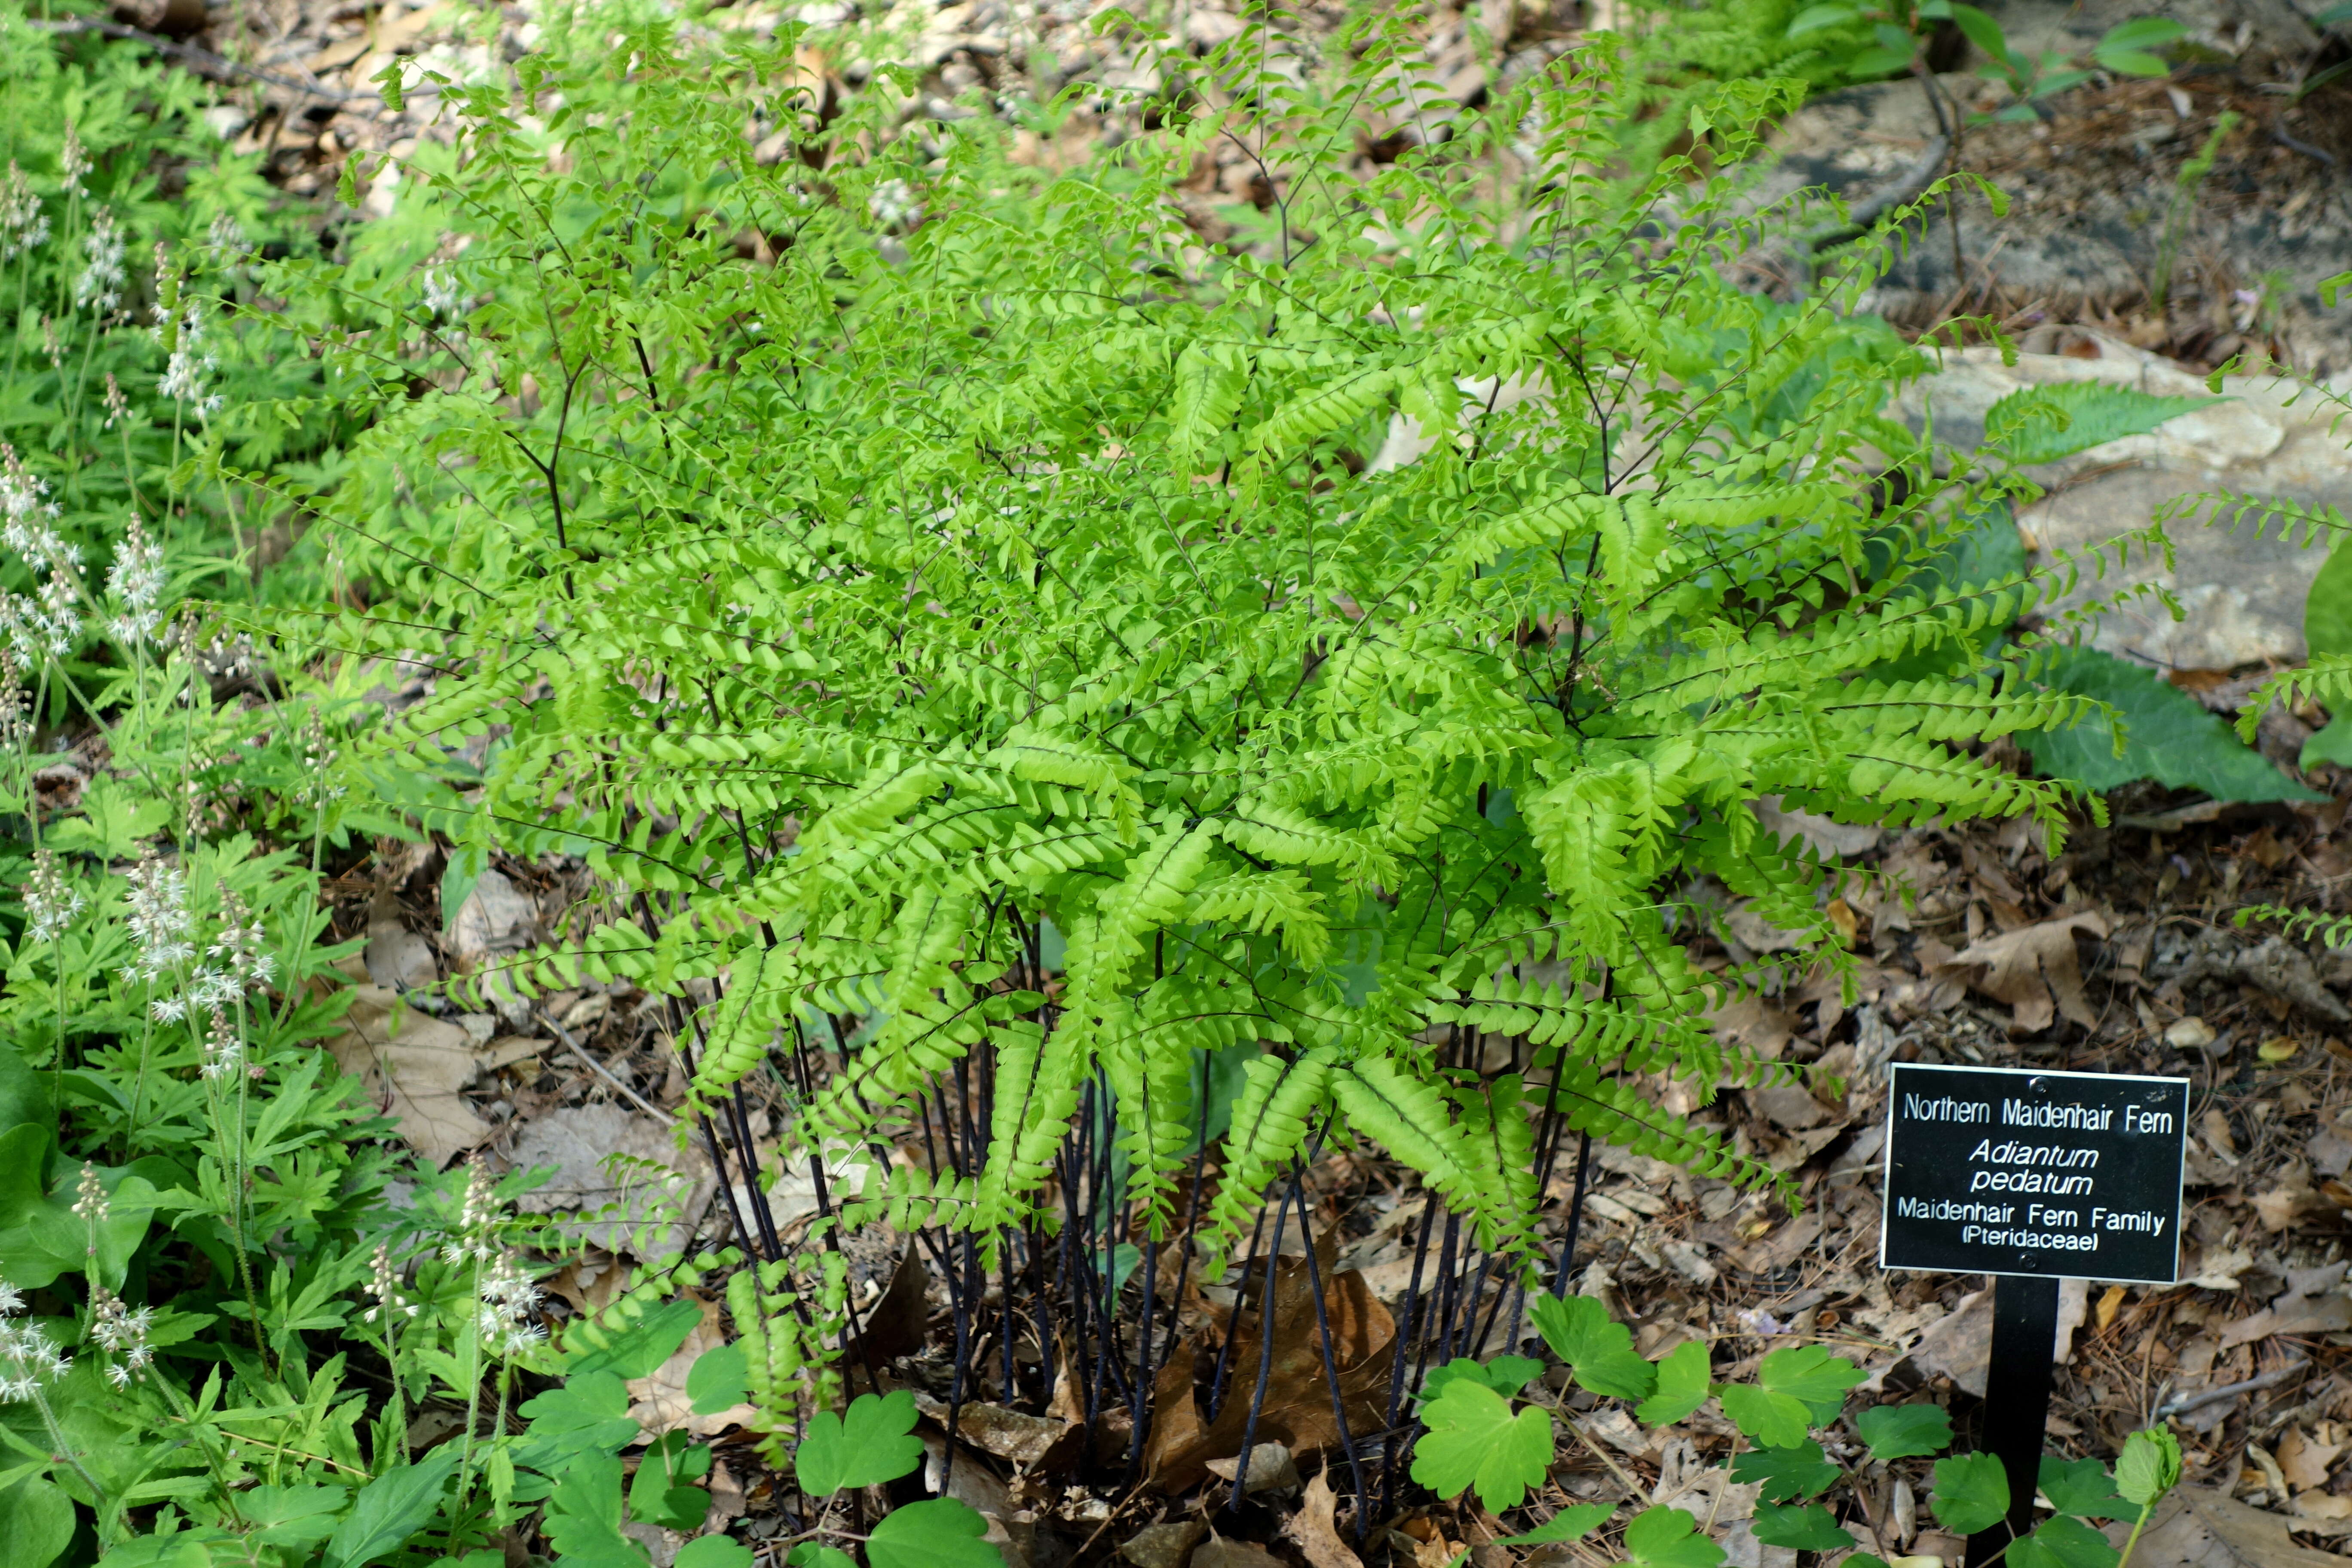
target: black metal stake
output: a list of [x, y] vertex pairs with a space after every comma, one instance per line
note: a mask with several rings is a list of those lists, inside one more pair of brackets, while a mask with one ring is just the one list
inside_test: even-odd
[[1995, 1279], [1989, 1384], [1984, 1412], [1983, 1447], [2000, 1458], [2009, 1480], [2011, 1503], [2007, 1520], [1969, 1537], [1967, 1568], [1980, 1568], [2031, 1529], [2052, 1385], [2059, 1294], [2057, 1279], [2011, 1276]]

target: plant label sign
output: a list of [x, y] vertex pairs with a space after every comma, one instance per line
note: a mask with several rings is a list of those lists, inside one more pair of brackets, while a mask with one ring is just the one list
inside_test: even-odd
[[2170, 1284], [2177, 1280], [2189, 1079], [2173, 1078], [1895, 1064], [1892, 1069], [1880, 1266], [1890, 1268]]

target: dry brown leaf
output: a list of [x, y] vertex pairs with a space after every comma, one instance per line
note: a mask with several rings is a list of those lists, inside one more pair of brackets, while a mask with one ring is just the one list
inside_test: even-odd
[[2220, 1337], [2219, 1348], [2223, 1351], [2280, 1334], [2295, 1335], [2334, 1332], [2352, 1329], [2352, 1300], [2335, 1287], [2345, 1270], [2342, 1263], [2327, 1268], [2289, 1270], [2289, 1288], [2261, 1310], [2226, 1325]]
[[1194, 1519], [1150, 1526], [1135, 1532], [1118, 1546], [1118, 1554], [1136, 1568], [1181, 1568], [1208, 1531], [1204, 1521]]
[[[1076, 1463], [1084, 1449], [1083, 1425], [1052, 1417], [1034, 1416], [988, 1403], [968, 1402], [953, 1411], [956, 1437], [1029, 1471], [1066, 1469]], [[914, 1394], [918, 1407], [944, 1430], [949, 1426], [951, 1406], [918, 1390]]]
[[858, 1325], [864, 1340], [859, 1358], [879, 1367], [893, 1358], [919, 1350], [926, 1341], [929, 1319], [928, 1272], [917, 1247], [909, 1243], [901, 1255], [887, 1290]]
[[404, 1138], [436, 1169], [488, 1139], [493, 1130], [461, 1096], [480, 1071], [478, 1053], [469, 1035], [455, 1025], [410, 1010], [402, 1010], [396, 1027], [393, 1020], [399, 995], [387, 986], [357, 985], [341, 1033], [330, 1041], [329, 1049], [344, 1071], [362, 1080], [377, 1108], [395, 1119]]
[[[1295, 1456], [1317, 1452], [1339, 1441], [1307, 1258], [1285, 1255], [1275, 1260], [1270, 1331], [1262, 1329], [1257, 1310], [1237, 1312], [1229, 1374], [1233, 1382], [1213, 1422], [1202, 1423], [1193, 1401], [1192, 1369], [1175, 1370], [1190, 1355], [1188, 1343], [1162, 1372], [1148, 1451], [1157, 1456], [1150, 1471], [1155, 1483], [1171, 1495], [1198, 1483], [1210, 1459], [1237, 1455], [1246, 1427], [1260, 1354], [1270, 1354], [1265, 1396], [1257, 1415], [1255, 1441], [1280, 1443]], [[1377, 1429], [1383, 1416], [1395, 1336], [1394, 1321], [1358, 1270], [1334, 1271], [1334, 1233], [1328, 1233], [1315, 1243], [1332, 1341], [1331, 1352], [1349, 1431], [1360, 1433]]]
[[1298, 1546], [1313, 1568], [1364, 1568], [1360, 1557], [1339, 1538], [1335, 1522], [1336, 1498], [1326, 1473], [1318, 1472], [1306, 1486], [1297, 1510], [1285, 1525], [1285, 1531]]
[[2112, 1326], [2126, 1295], [2123, 1286], [2110, 1286], [2103, 1293], [2096, 1306], [2095, 1323], [2096, 1332], [2104, 1333]]
[[[2341, 1557], [2298, 1545], [2290, 1538], [2288, 1519], [2250, 1506], [2212, 1489], [2180, 1487], [2159, 1504], [2132, 1558], [2136, 1568], [2340, 1568]], [[2108, 1525], [2108, 1538], [2119, 1548], [2129, 1534], [2131, 1521]]]
[[1206, 1460], [1206, 1470], [1231, 1485], [1237, 1481], [1243, 1484], [1245, 1496], [1269, 1490], [1283, 1491], [1297, 1489], [1302, 1482], [1291, 1451], [1280, 1443], [1255, 1442], [1248, 1450], [1248, 1467], [1244, 1475], [1240, 1455]]
[[2326, 1486], [2332, 1466], [2346, 1447], [2344, 1443], [2322, 1444], [2308, 1436], [2298, 1427], [2290, 1426], [2279, 1441], [2276, 1458], [2285, 1481], [2298, 1493]]
[[2011, 1005], [2017, 1029], [2030, 1033], [2047, 1028], [2059, 1014], [2086, 1027], [2095, 1026], [2098, 1017], [2085, 995], [2074, 941], [2077, 932], [2103, 938], [2110, 930], [2106, 920], [2095, 911], [2079, 911], [1973, 942], [1952, 959], [1955, 965], [1980, 967], [1983, 973], [1970, 978], [1973, 988]]
[[1225, 1540], [1212, 1533], [1210, 1539], [1194, 1549], [1191, 1557], [1191, 1568], [1286, 1568], [1280, 1561], [1260, 1546], [1245, 1542]]

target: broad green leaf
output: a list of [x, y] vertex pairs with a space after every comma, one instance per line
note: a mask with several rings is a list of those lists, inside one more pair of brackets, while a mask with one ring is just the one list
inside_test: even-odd
[[2179, 1483], [2182, 1471], [2182, 1461], [2177, 1438], [2168, 1428], [2158, 1427], [2129, 1434], [2118, 1458], [2115, 1476], [2117, 1493], [2126, 1501], [2141, 1509], [2150, 1508]]
[[2299, 753], [2297, 763], [2299, 768], [2307, 772], [2321, 763], [2352, 769], [2352, 711], [2336, 717], [2305, 742]]
[[[2317, 289], [2324, 308], [2333, 309], [2341, 296], [2352, 292], [2352, 270], [2347, 270], [2319, 280]], [[2323, 15], [2323, 22], [2331, 17], [2339, 22], [2352, 19], [2352, 3], [2333, 7]]]
[[1757, 1540], [1764, 1543], [1800, 1550], [1828, 1551], [1853, 1546], [1856, 1538], [1837, 1525], [1828, 1509], [1819, 1504], [1784, 1505], [1759, 1503], [1755, 1510], [1750, 1528]]
[[237, 1494], [237, 1513], [255, 1530], [254, 1539], [265, 1544], [290, 1547], [311, 1546], [332, 1533], [342, 1508], [353, 1499], [351, 1489], [324, 1486], [279, 1487], [264, 1485]]
[[2058, 1514], [2112, 1519], [2129, 1517], [2132, 1510], [2123, 1502], [2104, 1466], [2095, 1458], [2069, 1460], [2045, 1454], [2041, 1460], [2038, 1479], [2039, 1489]]
[[621, 1533], [623, 1520], [623, 1468], [617, 1456], [607, 1454], [573, 1455], [557, 1475], [542, 1517], [542, 1528], [562, 1564], [579, 1563], [582, 1568], [647, 1568], [650, 1560], [643, 1546]]
[[611, 1372], [624, 1379], [647, 1377], [680, 1348], [688, 1336], [702, 1321], [702, 1309], [691, 1300], [676, 1300], [614, 1330], [592, 1321], [573, 1328], [565, 1338], [569, 1371], [573, 1374], [591, 1372]]
[[813, 1415], [795, 1456], [795, 1468], [803, 1489], [814, 1497], [828, 1497], [837, 1490], [881, 1484], [909, 1473], [922, 1461], [922, 1441], [911, 1435], [919, 1416], [911, 1393], [901, 1389], [884, 1396], [858, 1394], [843, 1416], [823, 1409]]
[[1648, 1397], [1654, 1384], [1655, 1369], [1633, 1351], [1630, 1331], [1611, 1320], [1601, 1302], [1586, 1296], [1559, 1297], [1540, 1296], [1529, 1315], [1555, 1355], [1569, 1365], [1578, 1384], [1597, 1394], [1639, 1400]]
[[1655, 1506], [1637, 1516], [1626, 1528], [1623, 1547], [1631, 1568], [1717, 1568], [1726, 1556], [1721, 1547], [1700, 1532], [1696, 1520], [1681, 1509]]
[[2021, 1568], [2116, 1568], [2120, 1554], [2100, 1531], [2074, 1517], [2060, 1514], [2047, 1520], [2024, 1539], [2011, 1544], [2007, 1560]]
[[1710, 1356], [1706, 1342], [1695, 1340], [1685, 1342], [1655, 1363], [1654, 1393], [1636, 1408], [1635, 1416], [1646, 1426], [1667, 1426], [1683, 1420], [1698, 1408], [1709, 1395]]
[[2321, 565], [2307, 596], [2304, 616], [2304, 629], [2309, 654], [2314, 656], [2352, 654], [2352, 551], [2338, 543]]
[[2167, 421], [2221, 401], [2211, 397], [2170, 397], [2095, 382], [2073, 382], [2023, 389], [2003, 397], [1987, 411], [1984, 426], [1986, 446], [2022, 466], [2048, 463], [2115, 440], [2152, 431]]
[[1845, 26], [1859, 19], [1860, 12], [1853, 5], [1842, 4], [1817, 4], [1801, 10], [1790, 23], [1785, 35], [1791, 42], [1818, 32]]
[[1003, 1560], [998, 1549], [983, 1541], [988, 1525], [980, 1514], [960, 1500], [941, 1498], [898, 1506], [877, 1521], [868, 1539], [866, 1554], [870, 1568], [1003, 1568]]
[[2195, 788], [2223, 801], [2315, 801], [2326, 798], [2300, 785], [2238, 741], [2227, 722], [2153, 673], [2092, 648], [2060, 650], [2043, 674], [2044, 685], [2101, 700], [2114, 708], [2125, 722], [2123, 755], [2116, 755], [2113, 727], [2105, 716], [2095, 714], [2068, 731], [2021, 733], [2018, 739], [2043, 773], [2102, 794], [2144, 777], [2178, 788]]
[[1766, 1501], [1783, 1502], [1817, 1496], [1842, 1474], [1838, 1466], [1827, 1460], [1820, 1443], [1809, 1440], [1791, 1447], [1756, 1447], [1742, 1452], [1733, 1462], [1730, 1479], [1738, 1483], [1760, 1482], [1760, 1497]]
[[1542, 1524], [1528, 1532], [1499, 1539], [1498, 1544], [1510, 1545], [1562, 1543], [1580, 1540], [1613, 1514], [1616, 1505], [1608, 1501], [1570, 1505], [1560, 1510]]
[[692, 1444], [685, 1431], [666, 1433], [642, 1455], [628, 1493], [631, 1518], [684, 1532], [700, 1524], [709, 1511], [709, 1493], [691, 1484], [709, 1474], [713, 1458], [708, 1447]]
[[28, 1476], [0, 1491], [0, 1542], [5, 1542], [5, 1560], [10, 1568], [45, 1568], [67, 1550], [75, 1531], [76, 1514], [73, 1503], [57, 1486], [39, 1477]]
[[[681, 1547], [672, 1561], [673, 1568], [751, 1568], [755, 1557], [750, 1548], [722, 1534], [703, 1536], [688, 1542]], [[816, 1564], [814, 1568], [848, 1568], [850, 1560], [836, 1549], [818, 1547], [817, 1552], [830, 1552], [841, 1561], [840, 1565]], [[801, 1548], [795, 1548], [788, 1562], [799, 1568]]]
[[1483, 1364], [1468, 1358], [1458, 1358], [1431, 1372], [1423, 1384], [1419, 1397], [1424, 1401], [1436, 1398], [1446, 1385], [1458, 1379], [1467, 1378], [1507, 1396], [1515, 1395], [1543, 1370], [1541, 1363], [1524, 1357], [1506, 1353]]
[[1805, 1345], [1771, 1352], [1762, 1359], [1758, 1371], [1758, 1384], [1769, 1393], [1790, 1396], [1809, 1407], [1818, 1424], [1834, 1421], [1844, 1405], [1848, 1391], [1864, 1378], [1859, 1367], [1841, 1357], [1834, 1357], [1819, 1345]]
[[812, 1542], [806, 1542], [793, 1547], [786, 1559], [788, 1568], [857, 1568], [855, 1560], [847, 1553], [838, 1549]]
[[2000, 1460], [1991, 1454], [1979, 1453], [1941, 1458], [1934, 1467], [1931, 1503], [1936, 1517], [1951, 1533], [1965, 1536], [1991, 1526], [2007, 1515], [2011, 1502], [2010, 1486]]
[[748, 1397], [748, 1364], [740, 1341], [715, 1347], [698, 1357], [688, 1373], [686, 1387], [694, 1415], [712, 1415], [744, 1402]]
[[50, 847], [64, 851], [87, 853], [108, 862], [137, 857], [141, 840], [159, 831], [172, 817], [170, 803], [143, 797], [127, 783], [103, 773], [83, 792], [80, 816], [64, 818], [45, 830], [44, 836]]
[[1939, 1452], [1949, 1446], [1952, 1435], [1948, 1414], [1940, 1406], [1930, 1403], [1876, 1406], [1860, 1413], [1854, 1425], [1874, 1459], [1883, 1462], [1900, 1458], [1923, 1456]]
[[[435, 1516], [446, 1484], [457, 1468], [460, 1446], [445, 1442], [412, 1463], [379, 1476], [359, 1490], [351, 1511], [329, 1538], [322, 1559], [325, 1568], [362, 1568], [399, 1549]], [[617, 1483], [614, 1491], [614, 1507], [618, 1510]]]
[[1752, 1442], [1766, 1447], [1794, 1448], [1807, 1441], [1812, 1417], [1811, 1410], [1804, 1403], [1789, 1394], [1770, 1392], [1749, 1383], [1714, 1385], [1724, 1412]]
[[1519, 1505], [1528, 1489], [1541, 1485], [1554, 1452], [1554, 1428], [1549, 1414], [1531, 1406], [1513, 1414], [1508, 1401], [1481, 1382], [1459, 1377], [1421, 1409], [1426, 1430], [1415, 1447], [1411, 1478], [1449, 1500], [1475, 1485], [1483, 1506], [1498, 1514]]

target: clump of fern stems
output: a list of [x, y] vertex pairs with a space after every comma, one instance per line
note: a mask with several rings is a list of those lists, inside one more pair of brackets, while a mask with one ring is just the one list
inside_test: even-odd
[[[1008, 129], [986, 119], [901, 124], [878, 90], [823, 119], [793, 62], [793, 28], [765, 46], [650, 27], [525, 59], [516, 90], [462, 93], [457, 145], [403, 171], [398, 222], [369, 230], [343, 268], [278, 268], [279, 316], [381, 405], [346, 473], [312, 500], [377, 595], [368, 613], [255, 624], [303, 653], [430, 660], [435, 690], [345, 762], [464, 848], [584, 854], [613, 895], [552, 945], [476, 983], [522, 991], [625, 977], [668, 999], [705, 1142], [751, 1157], [742, 1084], [764, 1074], [793, 1111], [787, 1159], [871, 1150], [827, 1209], [944, 1230], [975, 1275], [1051, 1247], [1076, 1186], [1114, 1193], [1123, 1233], [1146, 1244], [1196, 1226], [1215, 1271], [1314, 1152], [1364, 1142], [1410, 1164], [1505, 1274], [1537, 1279], [1544, 1174], [1570, 1135], [1601, 1139], [1750, 1186], [1785, 1181], [1640, 1087], [1670, 1077], [1714, 1091], [1801, 1073], [1717, 1039], [1706, 1016], [1753, 981], [1694, 963], [1691, 886], [1710, 879], [1799, 938], [1798, 963], [1849, 963], [1822, 905], [1839, 873], [1759, 826], [1758, 800], [1886, 826], [2023, 815], [2063, 831], [2060, 789], [2003, 771], [1979, 742], [2074, 718], [2081, 700], [2036, 692], [1992, 647], [2041, 585], [1925, 575], [2009, 481], [1936, 455], [1883, 410], [1920, 357], [1853, 305], [1885, 258], [1865, 242], [1815, 299], [1780, 305], [1727, 279], [1779, 228], [1743, 206], [1741, 171], [1791, 84], [1727, 84], [1692, 110], [1712, 171], [1664, 159], [1628, 201], [1611, 138], [1639, 91], [1603, 48], [1562, 58], [1384, 165], [1360, 159], [1358, 128], [1417, 113], [1406, 17], [1366, 19], [1321, 58], [1257, 27], [1190, 68], [1191, 94], [1148, 103], [1150, 130], [1059, 176], [1013, 163]], [[1276, 196], [1259, 244], [1204, 246], [1170, 187], [1221, 138], [1262, 160]], [[961, 1134], [912, 1166], [887, 1147], [938, 1118]], [[779, 1256], [757, 1182], [738, 1226]], [[478, 778], [449, 759], [486, 731], [496, 738]], [[1213, 1107], [1211, 1063], [1239, 1064], [1238, 1094]], [[782, 127], [793, 155], [762, 165], [752, 147]]]

